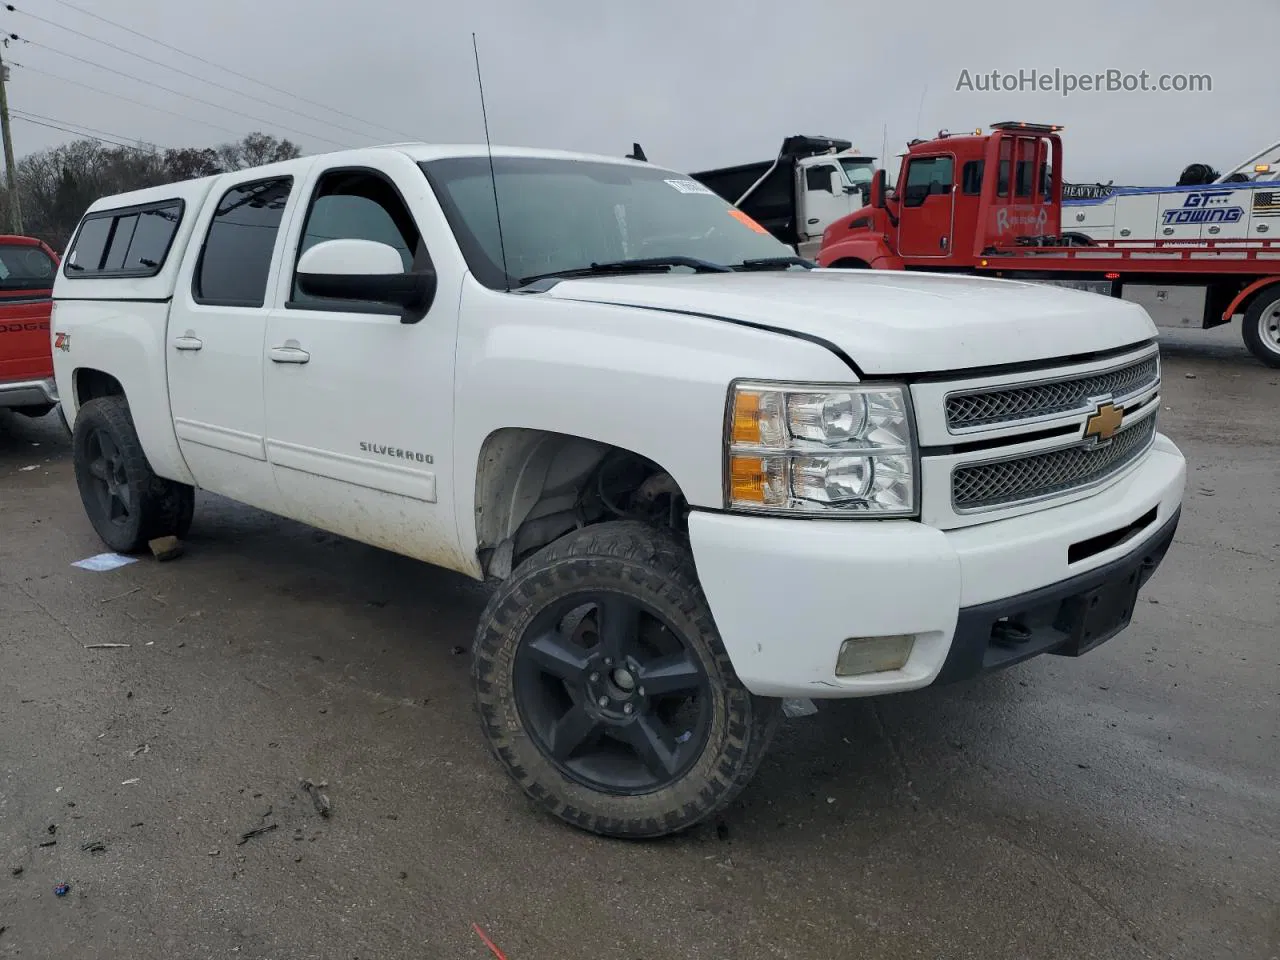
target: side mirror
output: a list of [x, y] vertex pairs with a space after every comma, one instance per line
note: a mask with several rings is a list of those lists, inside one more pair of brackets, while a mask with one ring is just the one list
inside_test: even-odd
[[886, 183], [886, 174], [883, 168], [875, 171], [871, 182], [869, 194], [869, 200], [870, 206], [876, 209], [885, 209]]
[[839, 197], [844, 195], [848, 192], [846, 188], [847, 185], [841, 173], [836, 170], [832, 170], [830, 174], [830, 191], [834, 196]]
[[298, 262], [297, 277], [300, 290], [310, 296], [327, 299], [382, 303], [402, 307], [402, 323], [415, 323], [422, 319], [434, 299], [437, 287], [436, 273], [430, 266], [411, 272], [405, 272], [400, 252], [387, 244], [361, 239], [334, 239], [317, 244], [306, 251]]

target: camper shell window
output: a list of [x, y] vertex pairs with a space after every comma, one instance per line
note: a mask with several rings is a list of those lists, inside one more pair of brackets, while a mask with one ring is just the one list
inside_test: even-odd
[[174, 199], [139, 206], [94, 212], [84, 218], [68, 253], [63, 272], [70, 279], [113, 277], [145, 278], [157, 275], [163, 267], [185, 210], [183, 200]]

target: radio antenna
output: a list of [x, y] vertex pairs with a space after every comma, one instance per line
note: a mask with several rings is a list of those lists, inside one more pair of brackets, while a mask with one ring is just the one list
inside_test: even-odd
[[487, 117], [476, 35], [472, 32], [473, 46], [484, 128], [497, 226], [505, 289], [507, 293], [511, 292], [511, 279], [508, 267], [502, 228], [494, 162]]

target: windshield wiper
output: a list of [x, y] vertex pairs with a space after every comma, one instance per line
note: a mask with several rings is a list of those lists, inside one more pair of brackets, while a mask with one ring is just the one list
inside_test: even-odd
[[797, 256], [781, 256], [765, 258], [747, 259], [736, 265], [735, 269], [746, 271], [757, 270], [785, 269], [791, 266], [803, 266], [807, 269], [814, 269], [814, 262]]
[[655, 272], [665, 272], [673, 267], [687, 267], [698, 273], [731, 272], [732, 268], [713, 262], [686, 256], [671, 256], [667, 257], [637, 258], [610, 262], [596, 263], [583, 267], [553, 271], [521, 278], [520, 284], [525, 285], [544, 279], [560, 278], [564, 279], [612, 274]]

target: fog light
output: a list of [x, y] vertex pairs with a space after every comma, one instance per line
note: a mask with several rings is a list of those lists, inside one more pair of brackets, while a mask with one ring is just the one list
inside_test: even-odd
[[914, 636], [910, 635], [889, 636], [846, 639], [841, 646], [835, 671], [837, 676], [855, 676], [901, 669], [908, 660], [914, 644]]

